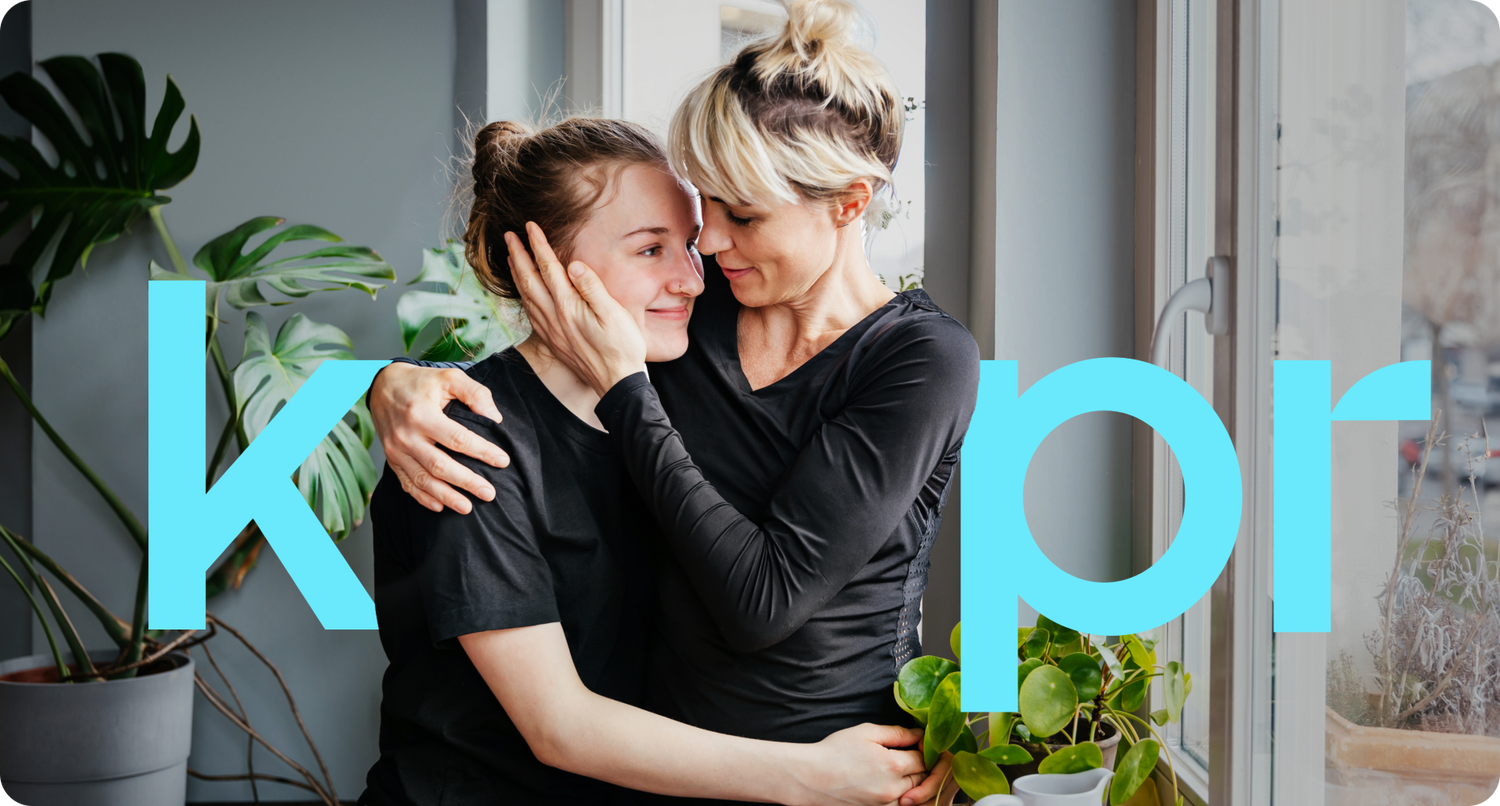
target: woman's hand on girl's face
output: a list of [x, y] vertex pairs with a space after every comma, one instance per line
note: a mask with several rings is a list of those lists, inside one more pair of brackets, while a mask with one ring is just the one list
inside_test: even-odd
[[371, 416], [388, 461], [405, 491], [426, 507], [437, 512], [445, 506], [465, 515], [473, 509], [468, 499], [453, 487], [463, 488], [483, 500], [493, 500], [495, 493], [490, 484], [437, 447], [438, 443], [502, 469], [510, 463], [506, 452], [443, 413], [448, 400], [459, 399], [476, 413], [500, 422], [501, 416], [488, 389], [457, 369], [429, 369], [396, 362], [380, 371], [372, 384], [369, 400]]
[[531, 254], [513, 232], [505, 235], [512, 274], [533, 328], [553, 353], [601, 395], [627, 376], [645, 370], [646, 347], [641, 324], [609, 295], [597, 275], [582, 263], [576, 261], [565, 271], [537, 224], [527, 222]]
[[815, 795], [808, 802], [824, 804], [859, 804], [863, 806], [895, 806], [907, 794], [917, 789], [928, 775], [920, 752], [915, 749], [924, 732], [919, 729], [874, 725], [866, 723], [833, 733], [815, 745], [813, 773], [802, 784]]

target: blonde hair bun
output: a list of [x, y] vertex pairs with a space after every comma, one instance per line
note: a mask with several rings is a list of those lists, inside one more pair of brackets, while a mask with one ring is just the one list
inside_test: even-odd
[[669, 151], [675, 169], [706, 194], [736, 204], [833, 200], [843, 195], [855, 180], [870, 179], [877, 193], [890, 183], [899, 153], [905, 114], [898, 91], [885, 68], [870, 52], [855, 42], [855, 35], [868, 18], [851, 0], [782, 0], [789, 17], [780, 31], [751, 43], [692, 90], [675, 113], [668, 133]]

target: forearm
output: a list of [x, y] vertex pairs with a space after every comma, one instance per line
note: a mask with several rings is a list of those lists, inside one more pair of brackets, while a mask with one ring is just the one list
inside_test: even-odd
[[673, 796], [779, 803], [794, 806], [820, 802], [798, 773], [811, 767], [812, 747], [734, 737], [697, 728], [585, 691], [554, 713], [545, 735], [532, 750], [549, 765], [633, 789]]

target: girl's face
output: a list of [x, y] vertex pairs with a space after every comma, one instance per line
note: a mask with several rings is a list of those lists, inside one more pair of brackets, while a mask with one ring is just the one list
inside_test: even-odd
[[696, 197], [689, 187], [666, 168], [637, 164], [626, 166], [613, 177], [603, 200], [575, 237], [570, 259], [581, 261], [595, 271], [612, 297], [635, 316], [645, 336], [648, 363], [679, 358], [688, 347], [687, 327], [694, 299], [704, 290], [702, 263], [695, 244], [702, 226]]
[[729, 280], [735, 297], [746, 307], [761, 307], [797, 299], [807, 293], [834, 263], [838, 246], [838, 207], [786, 202], [775, 206], [731, 206], [716, 198], [705, 198], [703, 230], [698, 243], [704, 253], [715, 255], [718, 265]]

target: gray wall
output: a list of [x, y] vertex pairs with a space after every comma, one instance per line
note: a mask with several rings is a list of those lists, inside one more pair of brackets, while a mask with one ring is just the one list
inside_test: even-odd
[[[31, 502], [31, 419], [9, 389], [0, 388], [0, 524], [25, 536], [32, 535]], [[24, 595], [5, 574], [0, 571], [0, 595], [0, 659], [29, 654], [31, 645], [31, 618], [29, 605]], [[0, 76], [30, 68], [30, 2], [13, 6], [0, 23]], [[29, 320], [18, 323], [0, 345], [0, 356], [25, 388], [30, 389], [31, 370], [32, 328]], [[29, 124], [0, 103], [0, 135], [25, 137], [29, 134]], [[0, 241], [0, 259], [9, 254], [25, 235], [25, 227], [19, 227]], [[0, 557], [21, 573], [14, 557], [6, 549], [0, 548]]]
[[[995, 359], [1018, 359], [1020, 390], [1062, 366], [1088, 358], [1134, 355], [1134, 212], [1136, 3], [1119, 0], [1001, 0], [996, 11], [994, 237]], [[1060, 567], [1087, 580], [1112, 581], [1131, 576], [1131, 418], [1121, 414], [1093, 413], [1066, 422], [1046, 439], [1032, 461], [1026, 483], [1026, 516], [1043, 550]]]
[[[417, 272], [421, 248], [439, 244], [448, 191], [443, 169], [454, 140], [455, 76], [474, 76], [474, 64], [459, 65], [453, 0], [305, 0], [244, 4], [165, 0], [124, 4], [108, 0], [50, 0], [33, 10], [35, 57], [117, 51], [135, 56], [144, 66], [152, 115], [170, 70], [202, 130], [203, 146], [196, 172], [169, 194], [165, 218], [188, 259], [207, 240], [256, 215], [275, 215], [327, 227], [352, 243], [370, 245], [392, 262], [404, 282]], [[59, 285], [47, 317], [34, 323], [34, 395], [55, 424], [140, 517], [146, 513], [146, 264], [168, 259], [147, 220], [131, 233], [94, 251], [87, 272]], [[269, 548], [243, 588], [209, 603], [215, 613], [247, 634], [284, 672], [344, 799], [355, 799], [377, 751], [379, 682], [386, 663], [375, 632], [323, 631]], [[128, 613], [138, 554], [107, 511], [50, 444], [36, 438], [32, 452], [32, 530], [40, 546], [53, 553], [117, 612]], [[393, 287], [373, 301], [356, 291], [321, 294], [287, 308], [261, 309], [273, 328], [297, 311], [345, 329], [361, 357], [386, 357], [401, 351], [393, 310], [401, 289]], [[272, 678], [230, 640], [217, 639], [215, 654], [249, 708], [256, 725], [273, 743], [311, 764]], [[191, 766], [209, 774], [243, 772], [246, 745], [242, 735], [199, 699]], [[367, 587], [372, 583], [368, 523], [342, 544], [341, 550]], [[249, 784], [190, 782], [189, 801], [249, 800]], [[233, 361], [242, 350], [243, 315], [227, 308], [224, 348]], [[305, 799], [297, 789], [261, 783], [262, 799]], [[223, 417], [222, 397], [210, 380], [210, 433]], [[272, 758], [257, 751], [257, 770], [286, 774]], [[0, 647], [17, 641], [18, 631], [0, 620]], [[560, 53], [560, 41], [531, 43], [539, 52]], [[109, 645], [96, 627], [86, 639], [92, 647]], [[469, 39], [466, 59], [480, 58]]]
[[[925, 163], [926, 201], [924, 244], [924, 288], [938, 305], [971, 328], [969, 312], [972, 144], [973, 112], [973, 0], [929, 0], [926, 5], [926, 144]], [[952, 657], [947, 638], [959, 618], [961, 469], [944, 511], [943, 525], [932, 550], [928, 586], [922, 605], [923, 652]]]
[[[1058, 368], [1080, 360], [1108, 356], [1134, 357], [1135, 56], [1136, 3], [1104, 0], [929, 0], [927, 4], [927, 147], [926, 288], [936, 302], [970, 327], [985, 358], [1020, 361], [1020, 390]], [[1027, 520], [1041, 547], [1057, 565], [1082, 578], [1108, 582], [1132, 575], [1132, 420], [1123, 414], [1095, 413], [1074, 419], [1054, 430], [1032, 459], [1025, 492]], [[959, 619], [960, 490], [954, 490], [934, 552], [923, 612], [924, 652], [949, 656], [947, 634]]]

